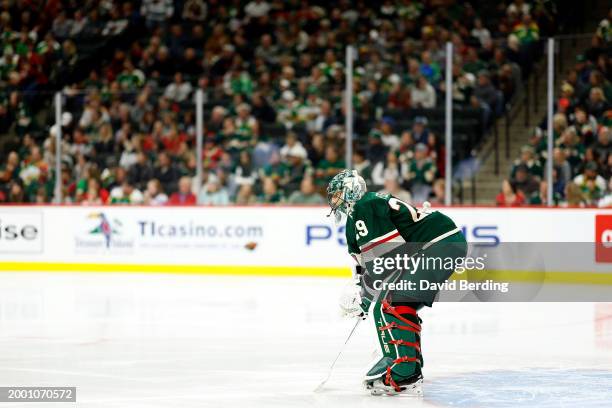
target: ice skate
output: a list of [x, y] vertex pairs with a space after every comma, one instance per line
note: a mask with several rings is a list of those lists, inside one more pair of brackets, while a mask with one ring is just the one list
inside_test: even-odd
[[396, 386], [386, 385], [384, 379], [378, 379], [371, 382], [366, 381], [365, 383], [366, 389], [370, 391], [371, 395], [376, 396], [393, 396], [398, 395], [398, 396], [421, 397], [423, 396], [423, 391], [422, 387], [423, 383], [423, 379], [422, 375], [419, 375], [414, 378], [396, 383]]

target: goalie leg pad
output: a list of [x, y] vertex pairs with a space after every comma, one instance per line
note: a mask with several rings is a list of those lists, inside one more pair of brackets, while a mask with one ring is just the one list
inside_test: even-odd
[[417, 382], [422, 378], [421, 369], [423, 364], [420, 341], [421, 321], [415, 309], [406, 305], [392, 305], [386, 299], [375, 304], [373, 308], [373, 315], [383, 356], [367, 373], [365, 379], [366, 388], [372, 389], [376, 383], [381, 383], [399, 393], [408, 385]]

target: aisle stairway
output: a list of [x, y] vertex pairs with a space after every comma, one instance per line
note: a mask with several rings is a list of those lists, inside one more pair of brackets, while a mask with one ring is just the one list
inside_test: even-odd
[[[493, 133], [480, 150], [478, 158], [481, 164], [475, 179], [475, 188], [472, 188], [472, 180], [465, 180], [463, 184], [464, 203], [487, 204], [493, 204], [496, 196], [500, 190], [502, 180], [508, 177], [512, 164], [518, 157], [522, 146], [525, 145], [537, 126], [545, 119], [547, 95], [547, 55], [542, 58], [536, 66], [533, 72], [523, 85], [519, 95], [508, 114], [498, 120], [496, 125], [498, 135], [497, 139], [499, 156], [498, 171], [496, 171], [495, 154], [495, 138]], [[555, 88], [555, 97], [557, 97], [561, 82], [565, 77], [569, 68], [574, 66], [577, 55], [583, 53], [590, 43], [590, 38], [584, 37], [574, 40], [561, 40], [563, 48], [561, 56], [556, 56]], [[526, 96], [530, 98], [526, 104]]]

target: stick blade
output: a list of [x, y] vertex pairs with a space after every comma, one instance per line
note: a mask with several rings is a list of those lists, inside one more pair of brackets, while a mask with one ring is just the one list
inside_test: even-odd
[[323, 390], [325, 385], [327, 381], [327, 379], [326, 379], [320, 383], [317, 387], [316, 389], [315, 387], [314, 393], [318, 393], [322, 391]]

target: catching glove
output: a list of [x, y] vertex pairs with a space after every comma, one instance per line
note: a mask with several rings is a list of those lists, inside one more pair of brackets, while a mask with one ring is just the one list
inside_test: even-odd
[[340, 299], [340, 309], [342, 317], [351, 318], [358, 317], [364, 319], [366, 319], [368, 312], [369, 302], [362, 302], [362, 299], [360, 295], [360, 286], [354, 284], [347, 287]]

